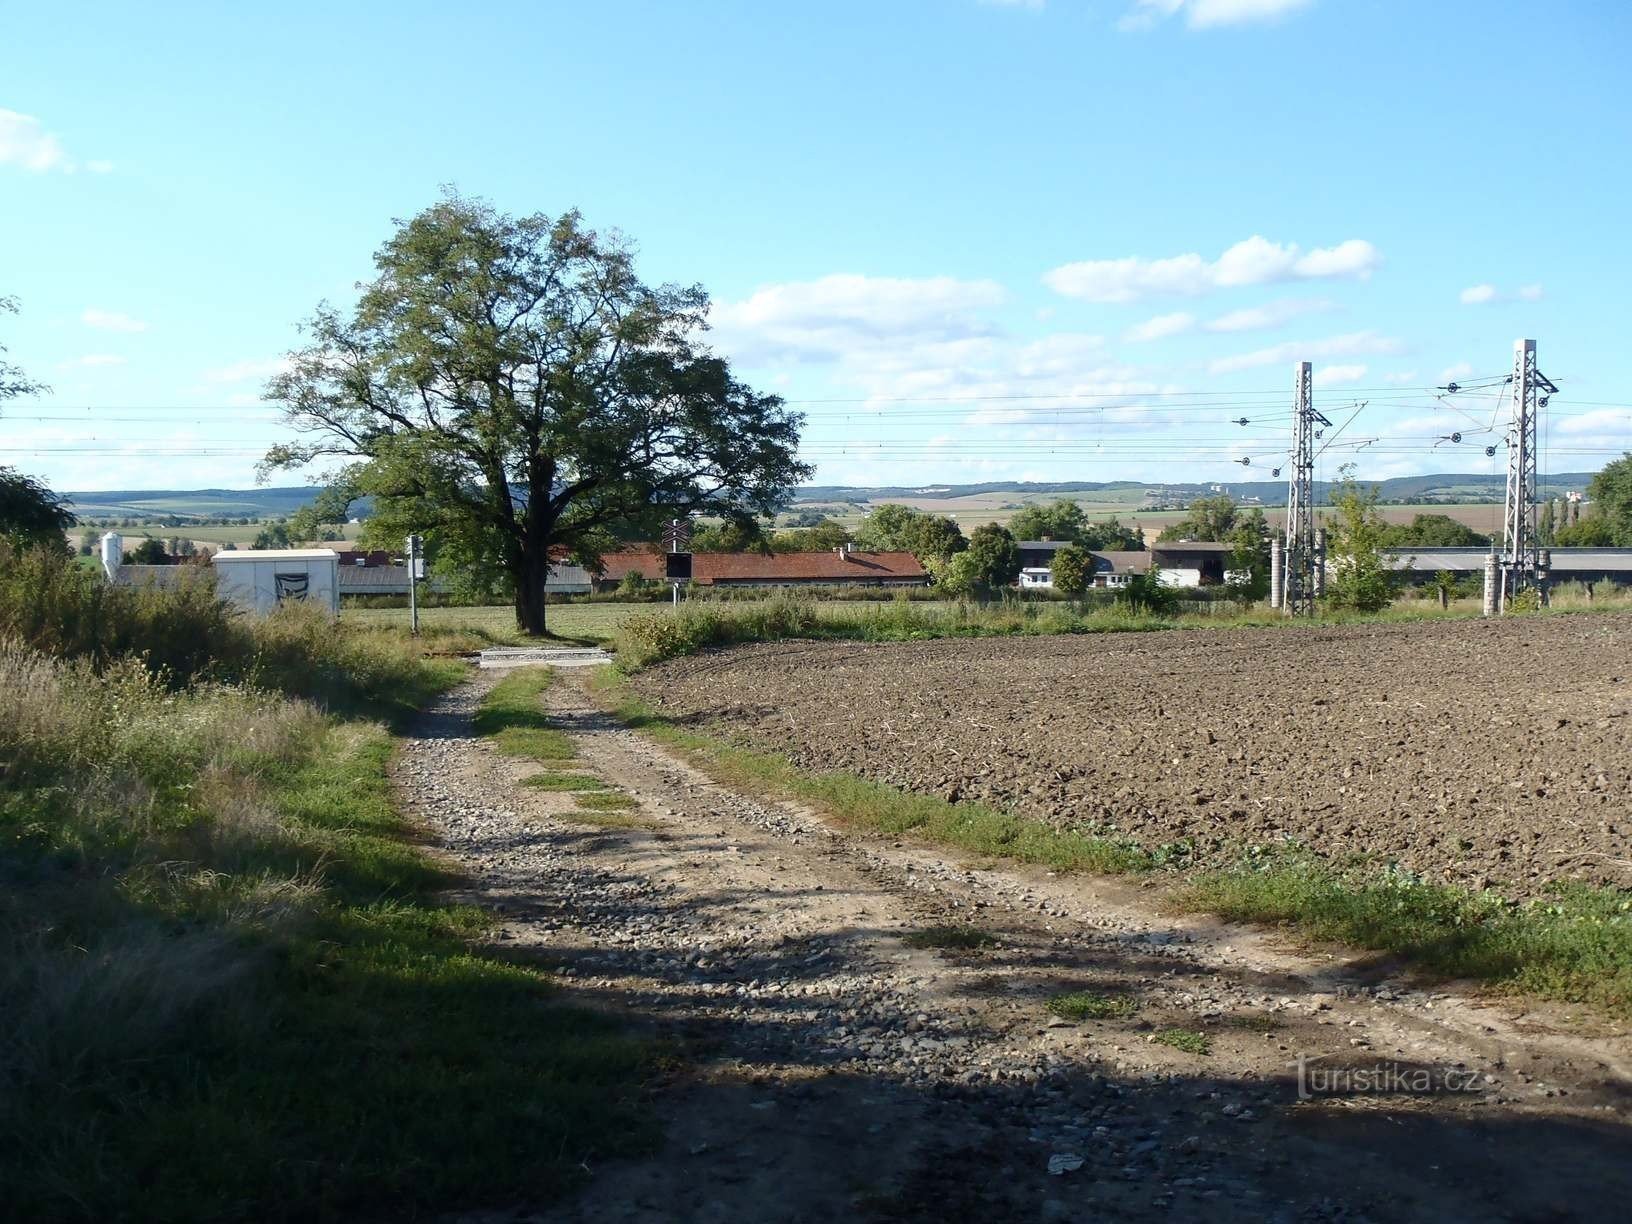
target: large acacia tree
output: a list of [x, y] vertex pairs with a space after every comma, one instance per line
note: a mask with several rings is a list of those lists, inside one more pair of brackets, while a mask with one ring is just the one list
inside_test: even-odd
[[267, 386], [266, 398], [282, 404], [301, 441], [269, 450], [262, 472], [329, 460], [337, 505], [367, 495], [387, 521], [427, 532], [469, 564], [495, 566], [511, 579], [519, 627], [534, 635], [545, 631], [545, 583], [552, 557], [562, 549], [591, 562], [616, 527], [699, 511], [736, 516], [773, 513], [808, 470], [795, 458], [801, 419], [774, 396], [757, 394], [702, 343], [709, 299], [701, 287], [647, 286], [637, 277], [627, 244], [586, 228], [578, 212], [510, 218], [479, 201], [451, 195], [403, 223], [375, 255], [377, 274], [348, 316], [324, 303], [305, 327], [310, 341]]

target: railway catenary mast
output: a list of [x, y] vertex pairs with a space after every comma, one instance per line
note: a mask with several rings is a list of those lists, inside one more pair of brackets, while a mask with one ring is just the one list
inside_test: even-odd
[[1508, 464], [1504, 510], [1499, 611], [1505, 612], [1510, 599], [1537, 583], [1540, 553], [1536, 516], [1537, 476], [1537, 426], [1540, 409], [1546, 406], [1548, 395], [1557, 393], [1557, 387], [1537, 369], [1535, 339], [1519, 339], [1514, 342], [1514, 364], [1510, 381], [1512, 410], [1507, 438]]
[[1314, 432], [1316, 423], [1328, 428], [1332, 423], [1312, 407], [1312, 363], [1305, 361], [1295, 366], [1292, 463], [1289, 481], [1284, 556], [1285, 571], [1283, 602], [1287, 616], [1312, 616], [1315, 610], [1317, 557], [1313, 505]]

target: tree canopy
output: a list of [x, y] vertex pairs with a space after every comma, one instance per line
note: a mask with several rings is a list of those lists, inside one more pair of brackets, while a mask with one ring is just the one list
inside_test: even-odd
[[1414, 515], [1410, 523], [1390, 525], [1383, 530], [1382, 543], [1384, 547], [1474, 547], [1489, 546], [1490, 535], [1480, 533], [1448, 515], [1431, 513]]
[[[0, 535], [20, 539], [32, 544], [53, 544], [65, 546], [62, 534], [77, 521], [63, 505], [60, 498], [41, 482], [10, 467], [0, 465]], [[45, 386], [29, 378], [21, 368], [4, 360], [5, 346], [0, 344], [0, 403], [19, 396], [36, 394], [48, 390]], [[15, 313], [18, 308], [15, 298], [0, 296], [0, 313]]]
[[1076, 501], [1066, 498], [1058, 498], [1045, 505], [1030, 502], [1010, 519], [1008, 529], [1015, 540], [1047, 540], [1074, 542], [1079, 538], [1086, 524], [1084, 513]]
[[349, 315], [322, 303], [305, 328], [310, 342], [290, 354], [289, 369], [269, 382], [265, 397], [282, 405], [302, 440], [270, 449], [261, 471], [331, 463], [330, 482], [351, 497], [372, 496], [377, 517], [437, 538], [511, 580], [519, 627], [534, 635], [545, 631], [544, 587], [555, 549], [592, 561], [617, 530], [696, 512], [733, 516], [771, 514], [809, 470], [795, 457], [801, 418], [775, 396], [755, 393], [703, 344], [708, 299], [701, 287], [648, 286], [638, 278], [627, 242], [589, 229], [578, 213], [511, 217], [478, 200], [450, 194], [399, 226], [374, 256], [376, 274]]
[[1387, 606], [1392, 598], [1394, 578], [1380, 554], [1386, 524], [1377, 508], [1378, 492], [1375, 486], [1363, 487], [1354, 479], [1350, 468], [1344, 467], [1342, 480], [1334, 491], [1332, 501], [1334, 512], [1329, 528], [1328, 551], [1333, 573], [1327, 585], [1327, 597], [1334, 606], [1363, 611], [1375, 611]]
[[1234, 500], [1227, 493], [1198, 497], [1189, 504], [1186, 517], [1171, 524], [1160, 533], [1159, 542], [1181, 541], [1220, 542], [1227, 540], [1235, 526], [1238, 509]]
[[1005, 528], [996, 524], [986, 524], [975, 529], [969, 537], [967, 549], [955, 555], [953, 561], [958, 567], [966, 592], [987, 595], [1012, 585], [1018, 580], [1021, 564], [1018, 546], [1012, 534]]
[[1610, 543], [1615, 546], [1632, 546], [1632, 452], [1608, 464], [1592, 478], [1588, 488], [1588, 495], [1592, 505], [1591, 514], [1587, 517], [1601, 520]]
[[74, 515], [64, 508], [59, 497], [42, 483], [9, 467], [0, 466], [0, 535], [16, 538], [35, 544], [66, 546], [63, 533], [76, 522]]
[[1234, 524], [1226, 538], [1232, 546], [1229, 565], [1230, 582], [1238, 598], [1254, 600], [1265, 598], [1270, 588], [1271, 545], [1269, 525], [1262, 509], [1255, 507], [1246, 513], [1236, 515]]
[[1086, 551], [1073, 544], [1055, 551], [1050, 569], [1051, 585], [1056, 591], [1069, 596], [1080, 596], [1092, 581], [1093, 573], [1092, 560]]
[[1121, 524], [1116, 517], [1100, 522], [1089, 522], [1077, 501], [1061, 497], [1045, 505], [1028, 504], [1011, 518], [1008, 527], [1015, 540], [1049, 540], [1069, 542], [1090, 550], [1137, 550], [1143, 548], [1143, 540], [1139, 533]]
[[855, 540], [860, 547], [872, 551], [911, 551], [922, 563], [934, 559], [944, 560], [963, 550], [968, 543], [956, 521], [948, 516], [938, 516], [896, 503], [884, 503], [872, 510], [856, 531]]

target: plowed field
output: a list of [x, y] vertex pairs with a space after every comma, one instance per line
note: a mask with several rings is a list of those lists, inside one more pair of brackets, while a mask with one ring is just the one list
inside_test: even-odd
[[799, 643], [756, 646], [671, 662], [640, 675], [638, 688], [668, 713], [785, 753], [807, 768], [836, 768], [952, 799], [976, 799], [1062, 824], [1123, 833], [1150, 847], [1186, 842], [1198, 862], [1233, 860], [1245, 847], [1293, 840], [1331, 858], [1395, 862], [1430, 878], [1529, 897], [1553, 880], [1632, 885], [1632, 616], [1598, 614], [1372, 626], [1115, 634], [882, 644]]

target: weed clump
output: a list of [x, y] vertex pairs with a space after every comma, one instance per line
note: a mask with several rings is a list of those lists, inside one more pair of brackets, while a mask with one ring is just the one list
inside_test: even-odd
[[972, 951], [997, 945], [998, 940], [993, 934], [976, 927], [965, 925], [946, 925], [931, 927], [908, 933], [903, 940], [910, 947], [922, 949], [943, 949]]
[[1048, 1000], [1047, 1009], [1055, 1015], [1071, 1020], [1127, 1018], [1135, 1014], [1138, 1009], [1137, 1001], [1129, 996], [1096, 994], [1092, 992], [1072, 992], [1054, 996]]

